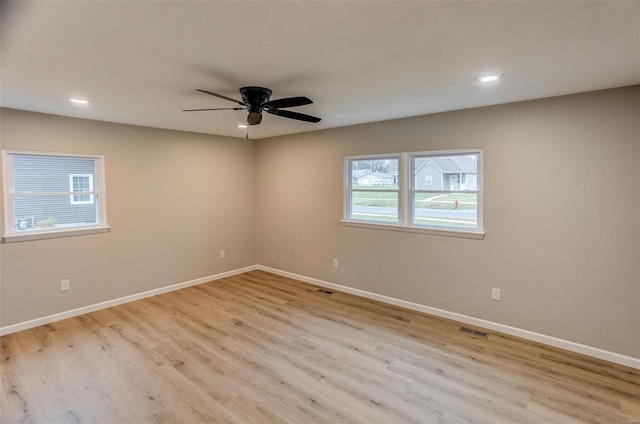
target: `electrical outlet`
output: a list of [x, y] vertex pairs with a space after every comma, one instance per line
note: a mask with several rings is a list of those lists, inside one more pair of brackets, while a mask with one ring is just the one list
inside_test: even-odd
[[292, 250], [291, 249], [288, 253], [289, 260], [290, 259], [294, 259], [294, 251]]
[[220, 258], [225, 258], [225, 250], [220, 250]]
[[65, 291], [70, 290], [70, 281], [69, 279], [65, 279], [60, 281], [60, 289], [61, 291]]
[[491, 297], [492, 300], [499, 301], [501, 300], [501, 290], [498, 288], [492, 288]]
[[335, 268], [338, 268], [339, 266], [339, 264], [338, 259], [333, 259], [333, 264], [331, 265]]

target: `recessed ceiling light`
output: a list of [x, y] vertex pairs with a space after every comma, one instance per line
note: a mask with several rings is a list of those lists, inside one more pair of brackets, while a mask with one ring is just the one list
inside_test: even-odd
[[68, 100], [71, 101], [69, 102], [76, 104], [84, 105], [88, 105], [89, 103], [88, 101], [83, 99], [72, 98]]
[[478, 81], [483, 83], [487, 83], [496, 81], [502, 78], [504, 74], [488, 74], [486, 75], [480, 75], [475, 78]]
[[248, 125], [244, 124], [240, 124], [239, 123], [238, 128], [243, 129], [248, 128]]

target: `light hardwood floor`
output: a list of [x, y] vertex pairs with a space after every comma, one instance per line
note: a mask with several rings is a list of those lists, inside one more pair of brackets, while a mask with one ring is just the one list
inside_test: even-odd
[[640, 371], [496, 333], [485, 339], [460, 332], [457, 323], [342, 293], [324, 294], [315, 286], [260, 271], [255, 271], [80, 316], [2, 337], [0, 416], [2, 423], [336, 423], [573, 423], [626, 424], [640, 418]]

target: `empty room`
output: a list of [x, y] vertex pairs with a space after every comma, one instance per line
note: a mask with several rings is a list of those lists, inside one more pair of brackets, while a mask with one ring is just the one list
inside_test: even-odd
[[640, 416], [640, 1], [1, 1], [0, 6], [0, 135], [2, 188], [0, 262], [0, 423], [322, 423], [639, 424]]

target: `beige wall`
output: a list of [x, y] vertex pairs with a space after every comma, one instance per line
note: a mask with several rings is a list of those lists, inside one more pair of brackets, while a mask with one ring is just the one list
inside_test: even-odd
[[[96, 303], [255, 264], [255, 243], [254, 142], [245, 140], [106, 123], [3, 109], [1, 130], [2, 148], [105, 154], [108, 219], [111, 233], [3, 244], [1, 254], [0, 326], [6, 326]], [[70, 279], [72, 290], [60, 292], [60, 279]], [[219, 259], [220, 249], [226, 250], [226, 259]]]
[[[2, 109], [0, 140], [3, 148], [105, 153], [110, 233], [0, 245], [0, 326], [6, 326], [92, 304], [259, 263], [258, 264], [552, 336], [630, 356], [640, 358], [640, 95], [640, 88], [635, 87], [478, 109], [468, 110], [262, 140], [258, 142], [66, 118]], [[485, 241], [355, 228], [341, 226], [343, 157], [348, 155], [461, 148], [484, 147], [485, 171]], [[495, 302], [489, 299], [491, 287], [502, 288], [503, 301]], [[71, 278], [72, 291], [60, 293], [59, 280]], [[331, 258], [340, 259], [340, 269], [331, 268]], [[226, 249], [227, 259], [218, 259], [219, 249]]]
[[[633, 87], [484, 108], [474, 109], [262, 140], [257, 143], [258, 227], [258, 263], [314, 278], [536, 332], [634, 357], [640, 358], [640, 132], [640, 88]], [[484, 147], [485, 221], [486, 239], [477, 240], [346, 227], [341, 225], [343, 157], [349, 155], [462, 148]], [[502, 302], [489, 300], [492, 287], [502, 288]], [[340, 269], [331, 268], [332, 257], [340, 259]]]

